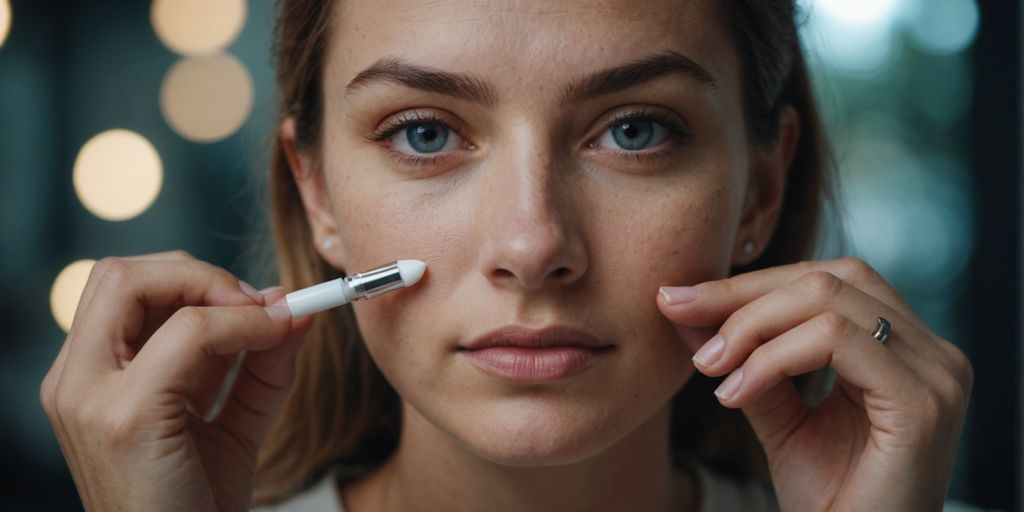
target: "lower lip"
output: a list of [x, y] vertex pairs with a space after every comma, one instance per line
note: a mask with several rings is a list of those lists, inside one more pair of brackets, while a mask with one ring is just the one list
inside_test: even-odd
[[503, 346], [460, 351], [470, 362], [486, 373], [500, 379], [515, 382], [539, 382], [554, 381], [570, 377], [585, 370], [611, 347], [589, 348], [569, 346], [534, 348]]

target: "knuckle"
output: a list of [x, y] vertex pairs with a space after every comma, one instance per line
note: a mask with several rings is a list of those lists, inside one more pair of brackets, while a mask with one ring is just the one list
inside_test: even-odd
[[964, 386], [951, 374], [948, 378], [944, 380], [939, 391], [940, 396], [942, 397], [947, 409], [954, 411], [959, 411], [963, 409], [968, 399], [968, 393]]
[[39, 391], [39, 399], [45, 413], [51, 419], [56, 417], [55, 399], [56, 387], [56, 377], [52, 369], [44, 378], [41, 383]]
[[51, 395], [53, 412], [55, 416], [62, 418], [76, 418], [80, 417], [80, 410], [81, 402], [77, 397], [71, 396], [65, 391], [60, 389], [60, 386], [55, 386], [53, 394]]
[[209, 264], [208, 265], [213, 269], [215, 277], [223, 286], [233, 291], [240, 290], [239, 285], [239, 278], [226, 269]]
[[239, 279], [227, 270], [211, 263], [200, 260], [194, 260], [189, 263], [197, 266], [193, 267], [203, 274], [217, 285], [233, 291], [237, 290], [240, 291], [239, 286]]
[[801, 278], [801, 283], [808, 291], [811, 296], [821, 301], [826, 302], [838, 295], [844, 286], [843, 280], [833, 274], [823, 271], [813, 271]]
[[867, 283], [876, 281], [880, 277], [876, 270], [863, 260], [856, 257], [845, 257], [836, 261], [837, 271], [837, 275], [843, 276], [848, 282], [855, 283]]
[[702, 283], [697, 286], [702, 297], [716, 297], [727, 296], [732, 288], [732, 281], [729, 279], [715, 281]]
[[195, 306], [185, 306], [176, 311], [171, 319], [187, 333], [192, 334], [197, 334], [206, 330], [211, 322], [208, 314], [203, 308]]
[[118, 287], [130, 279], [131, 270], [131, 266], [130, 262], [124, 259], [116, 257], [105, 257], [97, 262], [94, 266], [90, 274], [90, 280], [96, 280], [98, 284], [114, 287]]
[[754, 349], [742, 364], [746, 375], [758, 375], [762, 373], [778, 367], [778, 365], [772, 364], [774, 359], [771, 345], [762, 345]]
[[175, 259], [194, 260], [196, 259], [192, 254], [185, 250], [177, 249], [170, 252], [170, 256]]
[[820, 333], [824, 336], [831, 339], [845, 339], [851, 331], [853, 324], [844, 316], [831, 311], [826, 311], [815, 317], [815, 326]]
[[946, 349], [950, 357], [950, 368], [956, 380], [965, 394], [968, 396], [973, 388], [974, 376], [974, 371], [973, 366], [968, 357], [956, 346], [944, 340], [941, 342]]

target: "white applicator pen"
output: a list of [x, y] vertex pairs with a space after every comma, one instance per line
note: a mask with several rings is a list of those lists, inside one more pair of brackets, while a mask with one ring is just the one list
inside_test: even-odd
[[[347, 304], [356, 300], [365, 300], [392, 291], [411, 286], [420, 280], [426, 268], [424, 262], [417, 260], [398, 260], [390, 264], [365, 272], [336, 279], [292, 292], [285, 296], [285, 300], [292, 317], [297, 318]], [[203, 416], [203, 420], [207, 422], [215, 421], [226, 403], [238, 374], [246, 353], [244, 349], [239, 353], [225, 377], [217, 396], [210, 408]]]
[[297, 318], [343, 305], [356, 300], [364, 300], [387, 292], [404, 288], [415, 284], [422, 276], [425, 270], [425, 264], [418, 260], [399, 260], [391, 264], [365, 272], [332, 280], [287, 294], [285, 300], [293, 318]]

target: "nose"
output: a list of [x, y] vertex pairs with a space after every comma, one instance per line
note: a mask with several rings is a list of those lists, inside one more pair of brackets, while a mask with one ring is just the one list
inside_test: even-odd
[[490, 177], [483, 207], [485, 222], [481, 224], [483, 241], [480, 256], [480, 267], [486, 278], [499, 287], [535, 291], [550, 287], [568, 285], [580, 279], [587, 270], [587, 252], [578, 225], [579, 209], [572, 192], [571, 180], [564, 171], [560, 172], [549, 153], [533, 151], [511, 155], [487, 171]]

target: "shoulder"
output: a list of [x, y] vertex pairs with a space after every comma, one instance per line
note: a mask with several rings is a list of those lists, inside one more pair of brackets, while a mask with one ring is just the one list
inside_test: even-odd
[[344, 508], [334, 485], [335, 480], [333, 472], [329, 472], [311, 487], [279, 503], [252, 508], [250, 512], [344, 512]]

